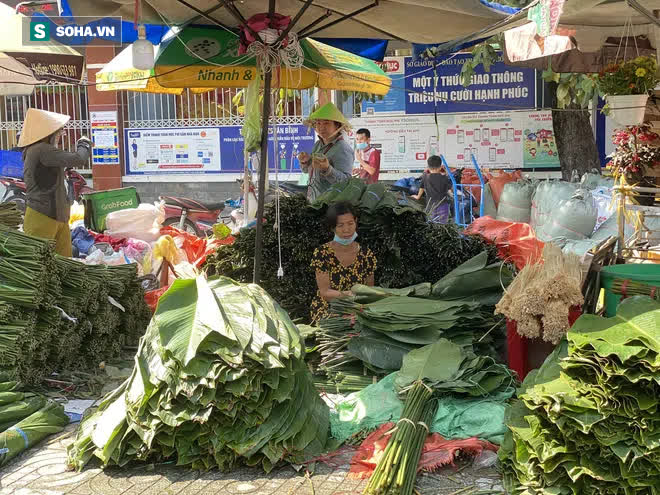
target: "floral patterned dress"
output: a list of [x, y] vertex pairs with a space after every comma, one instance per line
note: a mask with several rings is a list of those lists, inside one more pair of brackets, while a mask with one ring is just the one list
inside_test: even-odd
[[[349, 291], [355, 284], [365, 284], [370, 276], [374, 274], [377, 264], [375, 256], [370, 249], [360, 246], [355, 260], [350, 266], [343, 266], [328, 243], [315, 250], [312, 259], [311, 266], [314, 270], [328, 273], [330, 280], [330, 288], [339, 291]], [[311, 316], [313, 325], [328, 315], [329, 306], [327, 301], [322, 298], [318, 290], [316, 295], [311, 305]]]

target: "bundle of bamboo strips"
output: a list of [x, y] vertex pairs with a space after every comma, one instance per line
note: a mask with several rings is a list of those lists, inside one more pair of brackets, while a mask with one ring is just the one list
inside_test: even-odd
[[544, 246], [542, 261], [538, 263], [529, 263], [519, 273], [507, 289], [496, 307], [495, 313], [503, 315], [517, 323], [517, 330], [520, 335], [529, 338], [541, 338], [547, 342], [558, 343], [569, 328], [569, 312], [572, 307], [582, 305], [584, 300], [581, 290], [582, 278], [581, 263], [576, 255], [563, 253], [559, 247], [549, 243]]

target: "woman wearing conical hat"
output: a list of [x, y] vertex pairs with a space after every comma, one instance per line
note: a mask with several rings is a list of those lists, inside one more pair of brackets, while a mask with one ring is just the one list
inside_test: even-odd
[[309, 182], [307, 195], [308, 201], [313, 201], [325, 192], [334, 184], [350, 178], [352, 174], [354, 155], [352, 148], [343, 135], [343, 131], [350, 129], [350, 125], [339, 109], [332, 103], [328, 103], [311, 114], [305, 123], [309, 126], [313, 127], [319, 138], [312, 150], [311, 156], [307, 153], [301, 152], [298, 157], [303, 172], [309, 173]]
[[26, 186], [26, 210], [23, 228], [27, 234], [56, 241], [56, 253], [70, 258], [72, 251], [69, 224], [70, 207], [67, 197], [65, 183], [65, 169], [69, 167], [80, 168], [88, 163], [92, 146], [91, 142], [86, 136], [78, 140], [75, 152], [66, 152], [56, 147], [63, 133], [63, 129], [70, 117], [66, 115], [31, 108], [28, 109], [18, 145], [22, 149], [24, 166], [24, 179]]

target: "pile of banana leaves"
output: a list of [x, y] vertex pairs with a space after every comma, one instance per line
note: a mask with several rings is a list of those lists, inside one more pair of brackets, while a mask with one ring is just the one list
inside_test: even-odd
[[507, 492], [528, 495], [637, 495], [660, 494], [660, 318], [660, 303], [645, 296], [636, 296], [622, 301], [615, 317], [609, 318], [584, 314], [568, 332], [565, 339], [539, 370], [528, 375], [519, 394], [519, 400], [511, 406], [506, 419], [509, 430], [499, 452]]
[[118, 355], [122, 345], [136, 343], [146, 328], [150, 319], [150, 311], [144, 300], [144, 293], [138, 281], [136, 265], [106, 266], [92, 266], [56, 255], [52, 242], [32, 237], [0, 224], [0, 371], [25, 383], [37, 383], [54, 371], [83, 368], [96, 368], [100, 362]]
[[[384, 184], [365, 185], [360, 179], [352, 179], [336, 185], [310, 206], [303, 196], [282, 197], [280, 201], [280, 228], [278, 236], [275, 206], [266, 207], [266, 225], [263, 235], [263, 263], [261, 285], [297, 321], [309, 321], [309, 307], [317, 291], [315, 274], [310, 265], [314, 250], [333, 238], [323, 219], [328, 205], [338, 201], [350, 201], [359, 210], [358, 229], [358, 242], [372, 250], [378, 261], [375, 277], [376, 284], [381, 287], [402, 288], [425, 282], [439, 280], [453, 269], [482, 251], [487, 251], [489, 262], [496, 262], [496, 250], [478, 236], [464, 235], [455, 226], [429, 223], [425, 213], [416, 202], [398, 198], [394, 193], [387, 191]], [[205, 269], [209, 275], [220, 274], [244, 282], [252, 281], [255, 238], [254, 228], [240, 232], [232, 246], [221, 246], [206, 262]], [[280, 251], [284, 273], [282, 278], [277, 277]]]
[[69, 422], [69, 418], [65, 414], [62, 406], [40, 395], [32, 393], [25, 393], [18, 390], [18, 383], [14, 381], [0, 381], [0, 467], [4, 465], [25, 450], [33, 446], [50, 434], [60, 432]]
[[500, 263], [488, 264], [488, 253], [484, 251], [462, 264], [433, 285], [426, 283], [402, 289], [388, 289], [358, 285], [353, 288], [354, 297], [331, 301], [331, 309], [339, 315], [321, 321], [318, 330], [305, 329], [311, 337], [309, 351], [319, 353], [320, 357], [315, 362], [317, 369], [332, 378], [336, 373], [353, 374], [363, 366], [376, 376], [382, 376], [401, 368], [405, 355], [411, 351], [445, 338], [461, 346], [474, 347], [476, 353], [497, 358], [504, 343], [504, 322], [493, 314], [493, 307], [501, 297], [503, 288], [511, 282], [512, 272]]
[[162, 297], [145, 336], [141, 339], [132, 374], [124, 384], [106, 397], [96, 412], [83, 419], [75, 440], [68, 450], [69, 465], [81, 470], [94, 456], [104, 464], [124, 465], [133, 460], [158, 462], [171, 461], [196, 469], [218, 468], [227, 470], [238, 464], [258, 465], [268, 472], [281, 461], [298, 462], [317, 456], [323, 451], [329, 434], [329, 410], [316, 391], [311, 374], [304, 362], [304, 344], [298, 330], [286, 313], [259, 286], [240, 284], [224, 277], [207, 280], [202, 276], [195, 279], [178, 279]]

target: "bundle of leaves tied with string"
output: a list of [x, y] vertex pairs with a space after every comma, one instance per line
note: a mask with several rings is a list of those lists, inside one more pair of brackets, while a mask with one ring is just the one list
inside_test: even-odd
[[14, 202], [7, 202], [3, 203], [0, 203], [0, 224], [4, 225], [11, 228], [16, 228], [23, 223], [23, 218], [21, 213]]
[[[376, 284], [383, 287], [401, 288], [424, 282], [435, 282], [459, 265], [482, 251], [488, 251], [489, 261], [496, 261], [496, 251], [477, 236], [464, 235], [453, 225], [430, 224], [423, 210], [414, 202], [399, 198], [382, 184], [366, 185], [358, 179], [352, 179], [335, 185], [311, 206], [303, 196], [283, 196], [280, 200], [280, 247], [278, 238], [275, 204], [267, 206], [265, 214], [266, 225], [263, 236], [263, 265], [260, 285], [295, 319], [309, 320], [309, 307], [317, 291], [315, 275], [310, 265], [314, 250], [333, 238], [325, 225], [324, 218], [328, 205], [340, 201], [350, 201], [358, 211], [358, 243], [372, 250], [379, 262], [375, 276]], [[233, 245], [219, 247], [215, 253], [207, 258], [205, 269], [209, 275], [220, 274], [245, 282], [252, 280], [254, 259], [255, 229], [241, 231]], [[277, 277], [280, 252], [284, 274], [282, 278]]]
[[22, 452], [38, 443], [49, 434], [59, 432], [70, 422], [61, 405], [38, 394], [20, 391], [18, 381], [4, 381], [0, 378], [0, 468]]
[[357, 336], [354, 326], [354, 319], [342, 317], [330, 317], [320, 321], [317, 327], [302, 325], [298, 326], [305, 340], [307, 357], [306, 362], [315, 374], [315, 385], [319, 391], [333, 393], [349, 393], [361, 390], [365, 387], [377, 381], [381, 373], [349, 351], [352, 339]]
[[[0, 224], [0, 340], [0, 371], [25, 383], [37, 383], [54, 371], [75, 368], [96, 368], [101, 361], [116, 356], [129, 335], [136, 341], [136, 334], [143, 332], [149, 321], [148, 310], [138, 283], [136, 266], [103, 267], [89, 266], [81, 262], [56, 255], [52, 241], [34, 238]], [[129, 318], [119, 301], [126, 301], [131, 313]]]

